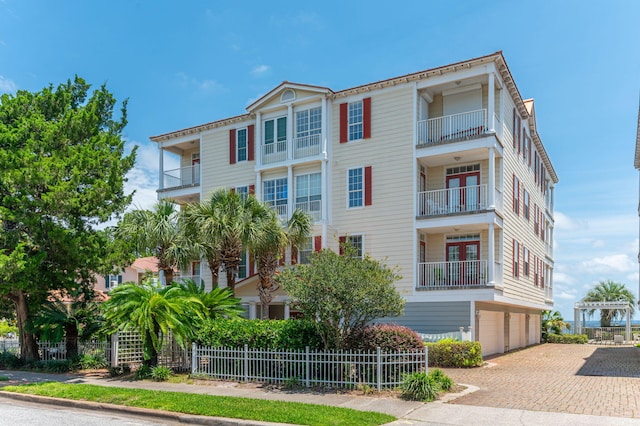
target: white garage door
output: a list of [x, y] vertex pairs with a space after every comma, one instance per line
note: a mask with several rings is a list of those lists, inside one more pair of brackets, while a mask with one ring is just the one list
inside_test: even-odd
[[525, 314], [514, 314], [512, 313], [510, 317], [509, 340], [509, 350], [512, 350], [526, 346], [525, 343]]
[[529, 330], [529, 345], [540, 343], [540, 335], [541, 331], [540, 316], [538, 315], [530, 315]]
[[483, 356], [504, 352], [504, 320], [503, 322], [504, 314], [500, 312], [484, 311], [480, 311], [479, 326], [479, 340], [481, 344]]

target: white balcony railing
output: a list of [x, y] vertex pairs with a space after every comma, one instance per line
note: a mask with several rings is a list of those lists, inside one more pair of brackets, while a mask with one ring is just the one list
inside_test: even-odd
[[468, 261], [430, 262], [418, 263], [417, 268], [417, 289], [476, 287], [483, 287], [487, 285], [488, 275], [486, 260], [472, 260]]
[[273, 209], [274, 209], [279, 217], [284, 220], [288, 220], [288, 208], [287, 204], [277, 204], [269, 203]]
[[294, 138], [294, 159], [298, 159], [311, 157], [319, 155], [322, 151], [322, 143], [321, 145], [322, 137], [321, 133], [307, 136]]
[[553, 288], [549, 286], [545, 286], [545, 300], [549, 301], [553, 301]]
[[296, 208], [301, 210], [307, 213], [312, 217], [315, 222], [321, 220], [321, 200], [315, 200], [313, 201], [296, 203]]
[[441, 117], [418, 121], [417, 126], [417, 145], [427, 145], [468, 138], [484, 134], [487, 130], [487, 112], [485, 108], [479, 110], [456, 114]]
[[200, 185], [200, 164], [196, 164], [194, 165], [180, 168], [166, 171], [163, 174], [163, 189], [175, 188], [178, 187]]
[[420, 192], [418, 194], [418, 209], [417, 216], [430, 216], [459, 213], [464, 212], [472, 212], [482, 210], [487, 208], [487, 185], [476, 185], [464, 187]]
[[263, 164], [269, 164], [286, 161], [287, 157], [287, 142], [288, 141], [284, 140], [279, 141], [261, 145], [262, 161]]

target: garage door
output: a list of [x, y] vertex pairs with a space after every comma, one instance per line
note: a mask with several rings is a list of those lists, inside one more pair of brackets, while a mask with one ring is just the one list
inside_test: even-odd
[[541, 331], [540, 316], [538, 315], [530, 315], [529, 330], [529, 345], [536, 344], [540, 342], [540, 335]]
[[484, 311], [480, 311], [479, 326], [479, 340], [481, 344], [483, 356], [504, 352], [504, 321], [503, 323], [504, 314], [500, 312]]
[[525, 314], [514, 314], [512, 313], [510, 317], [509, 340], [509, 350], [512, 350], [526, 346], [525, 341]]

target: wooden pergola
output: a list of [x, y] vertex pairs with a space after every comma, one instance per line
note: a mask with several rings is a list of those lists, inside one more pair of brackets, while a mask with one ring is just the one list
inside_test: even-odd
[[625, 340], [630, 340], [631, 332], [631, 307], [629, 301], [604, 301], [600, 302], [577, 302], [574, 306], [574, 334], [582, 334], [582, 330], [583, 326], [580, 320], [580, 312], [587, 310], [601, 309], [610, 310], [625, 310], [626, 314], [626, 333]]

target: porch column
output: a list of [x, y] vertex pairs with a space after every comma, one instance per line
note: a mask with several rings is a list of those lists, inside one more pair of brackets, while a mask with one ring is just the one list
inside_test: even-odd
[[574, 334], [582, 334], [582, 325], [580, 321], [580, 313], [581, 309], [577, 307], [574, 307]]
[[490, 72], [488, 79], [488, 123], [489, 132], [495, 132], [494, 114], [495, 110], [495, 81], [494, 74]]
[[261, 184], [261, 173], [259, 170], [256, 174], [255, 192], [254, 195], [257, 200], [262, 201], [262, 197], [261, 193], [262, 189]]
[[290, 319], [290, 306], [289, 302], [284, 302], [284, 318], [285, 320]]
[[625, 340], [630, 341], [632, 340], [631, 331], [631, 327], [630, 306], [627, 306], [626, 310], [625, 308], [626, 314], [626, 336]]
[[293, 179], [293, 174], [292, 167], [290, 164], [287, 169], [287, 189], [288, 193], [287, 206], [287, 211], [286, 220], [288, 220], [293, 212], [294, 202], [293, 204], [294, 199], [293, 188], [294, 188]]
[[[321, 221], [326, 222], [327, 220], [328, 203], [327, 186], [327, 161], [324, 159], [321, 163]], [[323, 242], [325, 237], [323, 234]]]
[[254, 152], [255, 156], [254, 156], [256, 163], [255, 163], [258, 167], [262, 165], [262, 145], [261, 140], [262, 142], [261, 129], [262, 131], [261, 122], [261, 113], [257, 111], [256, 116], [255, 130], [254, 141]]
[[158, 144], [159, 154], [159, 183], [158, 188], [163, 190], [164, 186], [164, 168], [163, 163], [164, 155], [164, 151], [162, 148], [161, 143]]
[[487, 276], [487, 284], [491, 284], [495, 285], [494, 275], [495, 263], [495, 226], [493, 222], [489, 224], [488, 235], [488, 243]]
[[489, 173], [488, 180], [488, 208], [495, 210], [495, 194], [496, 190], [495, 186], [495, 149], [492, 145], [489, 149], [489, 168], [488, 175]]
[[257, 317], [257, 306], [256, 302], [250, 302], [249, 307], [249, 319], [256, 319]]
[[293, 119], [294, 119], [293, 112], [293, 105], [289, 103], [288, 107], [287, 128], [287, 159], [289, 160], [293, 159], [293, 154], [294, 142], [293, 144], [294, 135], [293, 130], [294, 132]]

